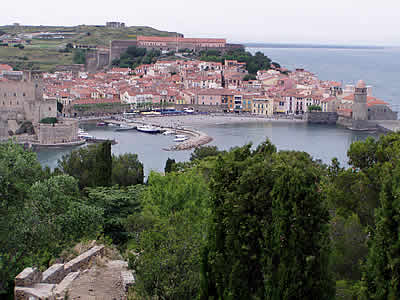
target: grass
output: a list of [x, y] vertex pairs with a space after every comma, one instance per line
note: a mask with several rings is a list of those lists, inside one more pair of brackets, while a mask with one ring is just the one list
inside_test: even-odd
[[0, 47], [0, 63], [7, 63], [18, 69], [37, 69], [45, 71], [52, 71], [57, 65], [72, 64], [72, 53], [61, 53], [57, 50], [64, 49], [67, 43], [89, 45], [109, 46], [111, 40], [124, 39], [136, 39], [136, 35], [143, 35], [166, 36], [176, 35], [176, 33], [167, 32], [144, 26], [135, 26], [117, 29], [100, 26], [79, 25], [74, 27], [52, 26], [0, 26], [0, 30], [15, 36], [22, 33], [27, 34], [37, 32], [62, 32], [75, 33], [61, 40], [52, 40], [32, 39], [30, 45], [26, 45], [23, 50], [12, 47]]

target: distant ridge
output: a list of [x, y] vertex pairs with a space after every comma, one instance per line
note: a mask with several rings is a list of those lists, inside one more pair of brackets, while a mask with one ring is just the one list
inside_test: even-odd
[[275, 43], [245, 43], [243, 44], [247, 47], [264, 48], [309, 48], [342, 49], [384, 49], [387, 47], [380, 46], [358, 45], [333, 45], [311, 44], [297, 44]]

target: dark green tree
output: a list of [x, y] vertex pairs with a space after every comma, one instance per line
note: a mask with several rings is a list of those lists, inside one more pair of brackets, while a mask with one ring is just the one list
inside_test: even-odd
[[265, 253], [265, 248], [263, 244], [265, 231], [271, 222], [271, 212], [272, 200], [269, 195], [272, 180], [268, 166], [275, 151], [275, 147], [267, 143], [257, 148], [256, 154], [251, 152], [250, 145], [234, 149], [217, 159], [215, 170], [211, 176], [211, 194], [213, 214], [213, 220], [209, 237], [208, 244], [203, 253], [202, 292], [201, 299], [208, 299], [212, 296], [216, 299], [249, 299], [258, 297], [262, 299], [265, 294], [264, 283], [263, 264], [262, 260]]
[[268, 140], [251, 152], [250, 145], [235, 149], [217, 159], [215, 170], [211, 178], [212, 207], [214, 216], [207, 246], [204, 251], [202, 281], [202, 299], [269, 299], [295, 299], [299, 297], [315, 299], [332, 299], [334, 295], [334, 284], [329, 273], [329, 261], [330, 247], [328, 223], [329, 215], [321, 196], [319, 182], [324, 170], [306, 154], [298, 152], [284, 152], [276, 153], [276, 149]]
[[145, 186], [140, 185], [121, 187], [117, 185], [111, 187], [106, 187], [86, 188], [85, 192], [87, 195], [87, 203], [92, 206], [103, 209], [104, 227], [104, 234], [112, 238], [113, 243], [119, 246], [123, 246], [128, 240], [128, 234], [124, 228], [126, 220], [129, 215], [137, 214], [141, 211], [140, 202], [140, 196]]
[[319, 167], [312, 161], [308, 154], [299, 152], [281, 152], [276, 155], [272, 168], [272, 173], [274, 184], [271, 194], [272, 199], [272, 223], [270, 237], [266, 241], [266, 247], [270, 253], [266, 255], [265, 264], [265, 287], [267, 299], [335, 299], [335, 293], [334, 282], [329, 267], [330, 251], [329, 222], [329, 212], [324, 202], [320, 187], [321, 172]]
[[129, 154], [123, 154], [118, 156], [114, 155], [112, 157], [112, 184], [114, 185], [127, 186], [139, 184], [143, 184], [144, 180], [144, 176], [143, 165], [138, 159], [137, 154], [127, 153]]
[[129, 250], [141, 255], [129, 254], [129, 263], [136, 271], [136, 279], [135, 292], [142, 298], [175, 299], [191, 299], [196, 298], [200, 287], [199, 277], [201, 265], [201, 252], [206, 242], [206, 233], [208, 229], [209, 206], [209, 195], [207, 185], [202, 175], [195, 168], [180, 173], [174, 172], [163, 175], [152, 172], [149, 177], [147, 186], [143, 193], [142, 201], [143, 209], [139, 215], [132, 215], [127, 221], [126, 226], [128, 230], [132, 230]]
[[170, 173], [173, 169], [173, 165], [177, 163], [176, 162], [175, 159], [172, 159], [168, 158], [166, 162], [166, 164], [164, 170], [165, 173]]
[[363, 296], [367, 299], [400, 299], [400, 287], [399, 283], [400, 273], [400, 239], [399, 241], [400, 230], [400, 161], [398, 160], [391, 163], [387, 162], [382, 167], [381, 178], [382, 187], [380, 193], [380, 203], [379, 207], [376, 211], [376, 223], [375, 230], [371, 234], [371, 238], [368, 257], [363, 282], [364, 289], [362, 291]]
[[206, 157], [214, 156], [218, 156], [219, 153], [222, 153], [218, 150], [217, 146], [201, 146], [196, 148], [195, 148], [190, 157], [190, 161], [200, 160], [205, 158]]
[[58, 168], [62, 173], [70, 175], [77, 179], [78, 179], [80, 190], [86, 187], [109, 186], [112, 181], [112, 167], [111, 144], [112, 143], [106, 142], [98, 145], [92, 145], [75, 150], [68, 154], [62, 157], [62, 159], [58, 161]]

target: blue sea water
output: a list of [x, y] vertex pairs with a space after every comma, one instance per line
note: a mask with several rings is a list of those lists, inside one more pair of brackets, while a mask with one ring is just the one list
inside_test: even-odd
[[395, 111], [400, 111], [400, 48], [388, 48], [379, 49], [341, 49], [319, 48], [247, 48], [250, 52], [255, 53], [257, 50], [262, 52], [274, 61], [291, 70], [298, 68], [303, 68], [315, 74], [322, 80], [333, 80], [341, 82], [344, 84], [355, 84], [358, 80], [363, 79], [367, 85], [373, 86], [373, 96], [374, 96], [390, 103]]

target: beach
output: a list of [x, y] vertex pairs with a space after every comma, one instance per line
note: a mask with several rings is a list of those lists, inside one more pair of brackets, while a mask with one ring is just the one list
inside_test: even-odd
[[174, 128], [196, 128], [196, 126], [213, 125], [218, 125], [240, 123], [268, 123], [272, 122], [295, 123], [303, 123], [306, 121], [299, 119], [275, 118], [270, 118], [250, 115], [246, 116], [242, 115], [212, 114], [206, 115], [190, 115], [168, 116], [150, 116], [135, 118], [135, 122], [141, 122], [147, 124], [151, 124], [156, 126]]

